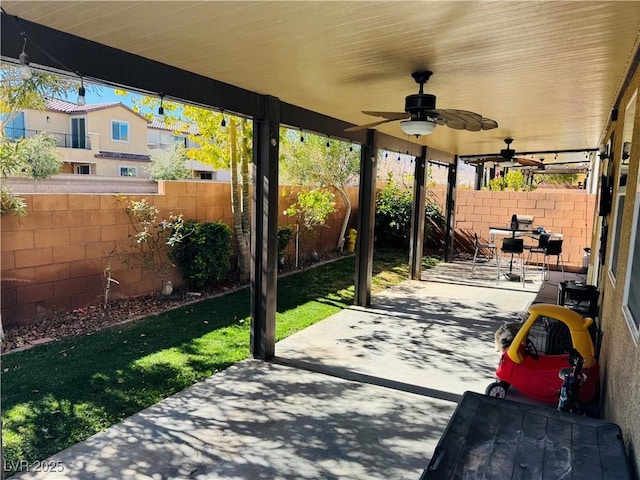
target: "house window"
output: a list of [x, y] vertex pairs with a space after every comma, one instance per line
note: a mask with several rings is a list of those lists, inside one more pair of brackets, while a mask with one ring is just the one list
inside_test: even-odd
[[187, 145], [187, 138], [183, 136], [174, 135], [172, 138], [175, 145], [180, 144], [184, 146], [185, 148]]
[[16, 140], [25, 137], [25, 117], [24, 112], [20, 112], [16, 114], [16, 115], [5, 127], [5, 132], [6, 138]]
[[611, 247], [610, 270], [613, 277], [615, 280], [617, 273], [617, 264], [619, 248], [622, 223], [622, 217], [624, 209], [626, 191], [625, 187], [619, 189], [615, 207], [615, 213], [614, 234], [611, 240]]
[[[625, 282], [622, 305], [623, 313], [632, 334], [633, 338], [637, 345], [640, 338], [640, 295], [637, 294], [640, 290], [640, 179], [638, 179], [635, 192], [630, 241]], [[623, 142], [632, 142], [634, 118], [635, 119], [637, 91], [635, 91], [627, 105], [625, 112], [623, 131]], [[627, 183], [629, 164], [621, 158], [625, 162], [621, 167], [620, 185], [619, 190], [625, 191]], [[638, 145], [632, 145], [632, 149]]]
[[127, 166], [121, 166], [119, 167], [120, 171], [120, 176], [127, 177], [137, 177], [137, 167]]
[[199, 176], [201, 180], [211, 180], [213, 179], [213, 175], [212, 172], [200, 172]]
[[[625, 164], [625, 159], [620, 156], [619, 168], [615, 193], [616, 195], [613, 230], [614, 234], [611, 239], [610, 272], [613, 281], [615, 281], [618, 270], [618, 259], [620, 243], [620, 236], [622, 228], [622, 219], [624, 212], [625, 198], [626, 194], [628, 170], [628, 163]], [[623, 142], [630, 142], [633, 136], [633, 128], [636, 108], [637, 90], [632, 96], [626, 106], [622, 134]]]
[[76, 165], [75, 166], [75, 174], [84, 175], [90, 175], [91, 171], [90, 170], [90, 165], [86, 164], [78, 164]]
[[640, 180], [636, 190], [635, 201], [635, 205], [633, 217], [633, 222], [631, 230], [631, 238], [627, 273], [625, 287], [623, 295], [623, 312], [634, 338], [637, 344], [640, 337], [640, 295], [637, 294], [640, 292]]
[[84, 149], [87, 147], [86, 137], [86, 119], [83, 117], [71, 117], [71, 148], [75, 148]]
[[111, 122], [112, 128], [112, 140], [114, 141], [129, 142], [129, 123], [121, 121], [115, 121], [115, 120]]

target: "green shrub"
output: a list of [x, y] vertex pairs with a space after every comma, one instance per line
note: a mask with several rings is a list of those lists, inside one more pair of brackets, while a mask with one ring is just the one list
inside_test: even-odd
[[290, 226], [278, 227], [278, 259], [284, 256], [284, 252], [290, 241], [292, 236], [292, 229]]
[[390, 175], [384, 187], [377, 192], [376, 199], [375, 232], [377, 245], [384, 246], [407, 246], [409, 242], [411, 222], [411, 216], [413, 201], [413, 196], [411, 190], [399, 188], [393, 180], [392, 174]]
[[518, 191], [525, 190], [525, 180], [523, 175], [521, 171], [517, 170], [509, 170], [504, 176], [505, 183], [508, 190]]
[[[391, 174], [384, 187], [377, 192], [376, 201], [375, 234], [377, 244], [381, 246], [408, 247], [411, 229], [411, 219], [413, 204], [413, 190], [398, 187]], [[433, 198], [426, 198], [425, 213], [424, 246], [428, 248], [435, 248], [443, 245], [445, 220], [440, 207]]]
[[501, 191], [505, 190], [506, 186], [506, 182], [503, 176], [497, 176], [494, 178], [489, 180], [489, 182], [488, 187], [490, 191]]
[[216, 284], [225, 279], [231, 270], [231, 258], [233, 253], [232, 244], [232, 231], [227, 225], [221, 222], [200, 222], [193, 220], [185, 222], [182, 241], [171, 249], [171, 255], [181, 270], [185, 281], [190, 288], [205, 289]]

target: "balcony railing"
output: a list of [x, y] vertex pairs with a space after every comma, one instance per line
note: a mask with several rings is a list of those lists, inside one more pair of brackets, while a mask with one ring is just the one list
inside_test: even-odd
[[[61, 148], [84, 149], [91, 149], [90, 137], [86, 136], [81, 136], [64, 133], [52, 132], [45, 132], [51, 135], [56, 139], [56, 146]], [[6, 137], [16, 140], [20, 138], [32, 138], [43, 131], [16, 128], [10, 127], [6, 127], [5, 131]]]

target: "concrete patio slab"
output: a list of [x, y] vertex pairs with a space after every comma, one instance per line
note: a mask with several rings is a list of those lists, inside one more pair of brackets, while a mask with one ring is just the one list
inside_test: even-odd
[[376, 295], [370, 308], [349, 308], [278, 343], [275, 350], [278, 359], [289, 364], [300, 365], [291, 361], [303, 361], [310, 368], [327, 370], [339, 368], [342, 376], [351, 373], [363, 374], [370, 377], [367, 381], [374, 382], [375, 378], [396, 382], [400, 388], [405, 384], [431, 389], [429, 395], [450, 399], [452, 394], [460, 395], [467, 390], [482, 392], [494, 379], [494, 373], [499, 356], [494, 347], [494, 332], [504, 321], [516, 321], [519, 315], [535, 298], [535, 292], [519, 291], [505, 291], [483, 287], [415, 281], [408, 281]]
[[[461, 267], [441, 264], [439, 281], [407, 281], [374, 297], [371, 308], [349, 308], [276, 344], [277, 358], [271, 364], [249, 359], [209, 378], [48, 459], [58, 472], [24, 472], [13, 477], [19, 479], [101, 480], [106, 479], [355, 479], [417, 479], [429, 461], [434, 449], [464, 390], [481, 392], [492, 379], [499, 355], [494, 351], [493, 332], [502, 322], [512, 320], [537, 298], [535, 286], [491, 285], [467, 285], [446, 278], [464, 279]], [[426, 276], [439, 274], [436, 268]]]

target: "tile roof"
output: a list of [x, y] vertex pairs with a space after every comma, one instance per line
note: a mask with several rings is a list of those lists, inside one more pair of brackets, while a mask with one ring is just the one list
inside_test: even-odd
[[154, 117], [152, 121], [148, 125], [149, 128], [157, 129], [174, 132], [181, 132], [179, 133], [198, 135], [200, 130], [196, 124], [192, 124], [188, 122], [182, 121], [178, 121], [174, 123], [170, 124], [166, 124], [158, 117]]
[[98, 104], [84, 105], [82, 106], [75, 103], [64, 100], [51, 98], [47, 98], [46, 104], [47, 110], [56, 111], [64, 113], [73, 113], [88, 112], [122, 105], [122, 103], [118, 102]]
[[136, 161], [150, 162], [150, 156], [148, 155], [134, 154], [117, 152], [99, 151], [101, 152], [95, 155], [96, 158], [101, 158], [118, 159]]

